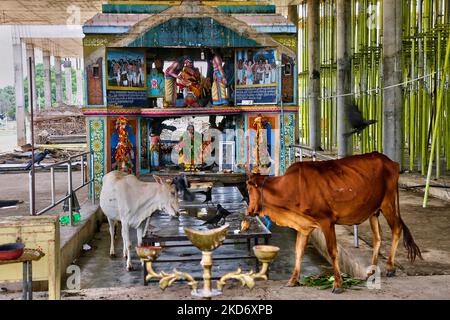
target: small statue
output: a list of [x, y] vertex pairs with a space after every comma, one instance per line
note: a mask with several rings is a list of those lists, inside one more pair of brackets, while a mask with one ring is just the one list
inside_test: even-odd
[[256, 137], [254, 147], [254, 152], [256, 164], [253, 169], [253, 173], [257, 173], [262, 174], [261, 169], [267, 169], [270, 165], [271, 161], [269, 152], [268, 147], [268, 143], [267, 134], [263, 134], [268, 127], [268, 123], [267, 119], [260, 114], [258, 114], [253, 123], [253, 127], [256, 131]]
[[181, 65], [179, 60], [173, 62], [171, 66], [169, 66], [165, 72], [164, 84], [165, 94], [164, 99], [164, 103], [165, 107], [172, 107], [176, 106], [177, 94], [177, 88], [176, 81], [178, 77], [178, 72], [180, 68]]
[[214, 70], [213, 74], [212, 95], [212, 100], [214, 105], [228, 105], [227, 84], [227, 80], [224, 73], [222, 66], [223, 63], [221, 57], [216, 54], [213, 59], [213, 66]]
[[116, 147], [115, 158], [116, 162], [115, 164], [116, 168], [120, 171], [129, 173], [129, 174], [133, 173], [133, 167], [134, 167], [133, 163], [134, 155], [133, 146], [128, 137], [128, 132], [126, 128], [128, 122], [127, 118], [122, 116], [117, 119], [116, 123], [116, 127], [118, 134], [119, 139], [118, 143]]
[[185, 99], [186, 105], [189, 107], [199, 107], [198, 101], [202, 94], [201, 79], [201, 75], [199, 70], [193, 66], [193, 62], [190, 58], [186, 57], [184, 60], [184, 66], [182, 70], [178, 75], [176, 82], [179, 87], [183, 90], [183, 95]]

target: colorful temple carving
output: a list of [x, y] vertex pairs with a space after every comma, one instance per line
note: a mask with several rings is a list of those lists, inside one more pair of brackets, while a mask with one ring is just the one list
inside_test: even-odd
[[[171, 174], [183, 171], [203, 172], [206, 180], [209, 174], [233, 174], [237, 176], [261, 169], [268, 174], [281, 175], [293, 159], [289, 146], [295, 142], [295, 126], [298, 108], [297, 103], [296, 51], [297, 31], [295, 24], [275, 12], [275, 6], [270, 3], [242, 1], [110, 1], [103, 6], [103, 12], [95, 16], [84, 25], [84, 49], [86, 72], [86, 104], [83, 111], [88, 123], [90, 148], [98, 161], [94, 169], [96, 178], [118, 167], [141, 176], [156, 172]], [[117, 150], [124, 152], [118, 144], [116, 125], [121, 122], [120, 130], [127, 140], [126, 154], [116, 155]], [[124, 157], [127, 163], [119, 167], [116, 160]]]

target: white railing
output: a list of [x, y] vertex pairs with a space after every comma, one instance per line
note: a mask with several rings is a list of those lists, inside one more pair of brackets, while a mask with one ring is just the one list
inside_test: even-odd
[[[32, 169], [29, 173], [29, 187], [30, 209], [30, 215], [37, 216], [42, 215], [68, 199], [69, 214], [70, 220], [70, 224], [73, 225], [73, 215], [72, 202], [73, 196], [77, 191], [86, 186], [95, 184], [93, 171], [94, 169], [94, 157], [92, 152], [85, 152], [70, 157], [66, 160], [62, 161], [43, 167], [34, 167], [35, 173], [39, 171], [47, 171], [49, 168], [50, 175], [51, 204], [37, 212], [33, 212], [33, 196]], [[55, 192], [55, 168], [63, 166], [67, 166], [67, 195], [59, 199], [56, 199]], [[80, 163], [81, 171], [81, 178], [80, 185], [74, 188], [73, 187], [72, 165], [76, 164]], [[93, 204], [95, 202], [95, 186], [91, 188], [90, 198]], [[86, 173], [88, 168], [90, 168], [90, 175]], [[90, 166], [87, 165], [89, 160]], [[92, 177], [90, 180], [88, 176]], [[80, 161], [76, 160], [80, 159]]]
[[[291, 163], [295, 162], [296, 154], [297, 149], [299, 152], [300, 158], [300, 162], [304, 161], [303, 160], [303, 156], [304, 152], [309, 153], [311, 156], [313, 161], [320, 160], [335, 160], [338, 158], [336, 157], [331, 157], [333, 156], [323, 154], [316, 150], [308, 146], [307, 146], [295, 144], [294, 145], [290, 145], [289, 148], [294, 148], [294, 161], [292, 161], [291, 151], [290, 153], [289, 151], [289, 157], [290, 163]], [[354, 245], [357, 249], [359, 247], [358, 226], [354, 225]]]

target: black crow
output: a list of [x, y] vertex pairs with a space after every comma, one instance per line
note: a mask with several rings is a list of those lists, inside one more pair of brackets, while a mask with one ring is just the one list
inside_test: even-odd
[[15, 206], [20, 203], [23, 203], [23, 201], [19, 200], [0, 200], [0, 208], [9, 207]]
[[205, 201], [204, 199], [203, 203], [207, 203], [212, 202], [212, 187], [208, 187], [206, 191], [198, 191], [194, 193], [198, 194], [202, 194], [206, 196]]
[[217, 166], [215, 162], [213, 164], [209, 165], [204, 165], [202, 168], [202, 170], [207, 171], [212, 171], [215, 166]]
[[351, 131], [347, 133], [343, 134], [346, 136], [350, 136], [355, 133], [360, 134], [364, 129], [370, 125], [374, 124], [378, 121], [374, 120], [364, 120], [361, 112], [355, 104], [351, 104], [348, 108], [346, 112], [347, 119], [351, 127]]
[[42, 152], [40, 152], [34, 155], [34, 161], [30, 160], [29, 160], [25, 169], [25, 170], [29, 170], [33, 164], [33, 162], [38, 164], [39, 166], [40, 164], [40, 162], [44, 160], [48, 153], [49, 155], [50, 151], [51, 150], [46, 149]]
[[185, 175], [183, 173], [178, 177], [173, 178], [172, 183], [173, 184], [175, 185], [177, 192], [181, 192], [183, 197], [183, 200], [186, 201], [191, 202], [195, 200], [195, 195], [188, 190], [190, 186], [190, 184]]
[[226, 217], [230, 215], [231, 213], [231, 212], [224, 208], [219, 204], [217, 206], [217, 210], [216, 215], [206, 221], [203, 225], [207, 225], [207, 224], [215, 226], [217, 226], [219, 222], [223, 219], [223, 223], [227, 222], [226, 221]]

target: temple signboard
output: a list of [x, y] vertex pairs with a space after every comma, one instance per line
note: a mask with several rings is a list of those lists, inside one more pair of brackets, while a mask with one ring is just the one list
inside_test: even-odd
[[147, 92], [142, 90], [108, 90], [107, 95], [108, 106], [111, 107], [136, 108], [147, 108]]
[[262, 49], [257, 51], [248, 49], [249, 50], [241, 50], [236, 52], [236, 105], [242, 105], [265, 104], [277, 104], [277, 99], [278, 77], [276, 63], [276, 49]]

